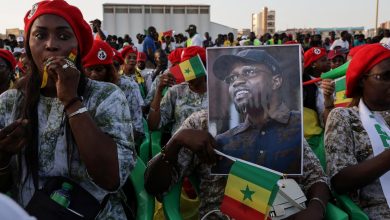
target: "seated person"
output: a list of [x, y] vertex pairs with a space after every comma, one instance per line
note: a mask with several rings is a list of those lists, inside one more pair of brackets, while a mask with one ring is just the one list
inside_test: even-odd
[[370, 219], [390, 219], [389, 198], [385, 193], [389, 186], [389, 182], [381, 181], [390, 178], [390, 151], [385, 149], [389, 148], [390, 100], [390, 51], [387, 46], [379, 44], [366, 45], [354, 55], [346, 73], [346, 96], [353, 99], [349, 108], [335, 108], [329, 115], [325, 131], [325, 146], [327, 154], [327, 168], [332, 186], [337, 193], [348, 193], [368, 215]]
[[[145, 187], [148, 192], [160, 199], [164, 193], [168, 191], [176, 183], [185, 176], [196, 175], [200, 178], [200, 205], [199, 212], [201, 217], [212, 210], [218, 209], [222, 201], [227, 178], [223, 176], [210, 175], [211, 165], [215, 162], [216, 158], [213, 149], [216, 145], [214, 138], [207, 132], [208, 126], [208, 112], [205, 110], [194, 113], [184, 121], [182, 125], [164, 148], [161, 154], [156, 155], [149, 163], [145, 175]], [[298, 183], [300, 184], [308, 199], [307, 208], [289, 218], [304, 219], [324, 219], [325, 208], [329, 199], [330, 195], [326, 177], [317, 159], [306, 142], [304, 143], [303, 175], [295, 178]], [[206, 219], [226, 219], [221, 212], [213, 215], [209, 215]]]

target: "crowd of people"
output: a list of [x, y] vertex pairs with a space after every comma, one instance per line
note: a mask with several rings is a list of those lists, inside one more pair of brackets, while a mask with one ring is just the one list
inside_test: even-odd
[[[246, 142], [250, 137], [239, 132], [250, 130], [252, 136], [259, 133], [259, 128], [250, 124], [256, 121], [263, 126], [287, 124], [299, 115], [287, 110], [275, 95], [266, 105], [274, 107], [275, 115], [265, 114], [264, 106], [252, 110], [249, 103], [259, 100], [249, 100], [234, 104], [246, 118], [241, 127], [225, 136], [215, 138], [208, 131], [208, 98], [207, 75], [177, 85], [169, 69], [198, 55], [207, 68], [206, 47], [223, 47], [277, 45], [302, 45], [302, 82], [310, 81], [349, 62], [346, 74], [346, 96], [353, 99], [348, 107], [335, 108], [335, 82], [330, 79], [302, 86], [304, 124], [303, 159], [303, 174], [293, 178], [299, 183], [307, 198], [307, 208], [287, 218], [292, 219], [324, 219], [328, 202], [333, 201], [331, 191], [347, 195], [372, 219], [390, 219], [390, 196], [385, 182], [390, 170], [390, 128], [390, 31], [385, 30], [373, 39], [360, 34], [356, 35], [343, 31], [338, 39], [333, 31], [324, 40], [320, 34], [299, 33], [294, 36], [284, 33], [257, 35], [253, 31], [247, 36], [234, 37], [233, 33], [221, 34], [213, 41], [207, 31], [202, 38], [195, 25], [190, 24], [186, 30], [187, 36], [169, 31], [160, 36], [155, 27], [150, 26], [144, 34], [138, 33], [134, 42], [129, 35], [118, 37], [103, 30], [99, 19], [86, 23], [80, 10], [64, 1], [42, 1], [35, 4], [24, 18], [24, 36], [17, 37], [10, 35], [8, 40], [0, 40], [0, 164], [0, 193], [7, 194], [30, 213], [35, 213], [31, 204], [54, 178], [60, 176], [81, 187], [100, 204], [94, 217], [98, 219], [134, 219], [134, 207], [124, 204], [134, 198], [125, 198], [123, 191], [139, 157], [142, 143], [154, 132], [161, 132], [161, 152], [148, 160], [144, 178], [146, 191], [159, 200], [179, 181], [184, 180], [184, 193], [191, 197], [198, 196], [200, 200], [197, 218], [216, 219], [230, 219], [221, 212], [210, 213], [220, 207], [228, 177], [211, 175], [211, 168], [217, 159], [214, 149], [217, 145], [225, 145], [232, 140]], [[223, 59], [219, 60], [225, 71], [214, 70], [215, 77], [227, 83], [229, 88], [247, 83], [249, 78], [262, 84], [256, 92], [271, 94], [281, 86], [280, 70], [276, 60], [264, 51], [243, 50], [230, 58], [229, 62]], [[194, 193], [195, 186], [188, 182], [188, 176], [196, 176], [200, 180], [198, 193]], [[260, 76], [252, 67], [270, 74]], [[253, 95], [251, 99], [258, 98], [262, 95]]]

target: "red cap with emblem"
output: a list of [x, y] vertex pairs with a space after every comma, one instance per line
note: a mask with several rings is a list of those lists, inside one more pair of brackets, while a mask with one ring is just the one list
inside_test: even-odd
[[304, 53], [304, 68], [306, 68], [312, 64], [312, 63], [325, 56], [327, 56], [326, 50], [324, 48], [314, 47], [312, 48], [311, 48]]
[[99, 40], [94, 40], [94, 42], [92, 48], [85, 58], [83, 60], [83, 64], [84, 68], [97, 65], [106, 65], [111, 64], [113, 63], [113, 59], [114, 53], [111, 47], [106, 42]]
[[34, 4], [31, 10], [29, 10], [25, 16], [24, 21], [25, 24], [24, 29], [25, 39], [29, 39], [30, 30], [33, 23], [39, 16], [47, 14], [51, 14], [56, 15], [65, 19], [72, 29], [77, 39], [80, 52], [82, 59], [88, 53], [93, 43], [92, 31], [88, 23], [85, 21], [81, 12], [77, 7], [70, 5], [65, 1], [61, 0], [54, 0], [50, 1], [42, 1]]
[[121, 52], [122, 58], [124, 58], [125, 59], [128, 54], [133, 53], [137, 54], [137, 52], [138, 52], [136, 47], [132, 46], [127, 46], [123, 48]]

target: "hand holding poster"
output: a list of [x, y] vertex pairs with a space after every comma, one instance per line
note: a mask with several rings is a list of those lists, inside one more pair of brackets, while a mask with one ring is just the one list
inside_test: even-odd
[[[209, 132], [216, 135], [218, 150], [228, 155], [278, 171], [287, 174], [297, 175], [302, 173], [302, 157], [303, 153], [302, 146], [303, 133], [302, 123], [301, 75], [300, 48], [297, 44], [286, 46], [249, 47], [233, 48], [213, 48], [207, 50], [209, 71], [208, 80], [209, 102]], [[230, 160], [222, 160], [211, 171], [215, 174], [227, 174], [232, 164]]]

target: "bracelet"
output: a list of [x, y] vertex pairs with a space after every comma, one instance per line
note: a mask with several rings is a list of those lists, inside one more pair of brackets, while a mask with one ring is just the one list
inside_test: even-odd
[[69, 102], [69, 103], [66, 104], [64, 108], [64, 112], [65, 111], [75, 103], [78, 101], [82, 102], [83, 100], [83, 98], [81, 97], [76, 97], [72, 98]]
[[68, 115], [68, 117], [69, 119], [76, 115], [89, 111], [88, 110], [86, 107], [83, 107], [74, 112]]
[[326, 207], [322, 200], [317, 197], [314, 197], [310, 199], [309, 203], [313, 201], [317, 201], [319, 203], [323, 210], [323, 216], [325, 216], [326, 212]]

